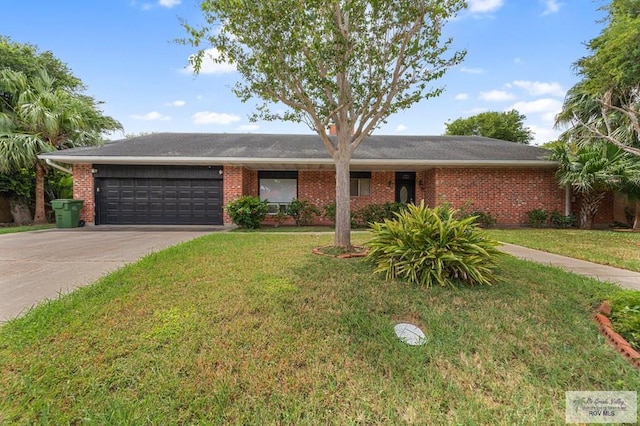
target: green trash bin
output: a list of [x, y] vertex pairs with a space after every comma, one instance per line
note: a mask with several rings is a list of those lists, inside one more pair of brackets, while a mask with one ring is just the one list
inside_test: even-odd
[[83, 205], [83, 200], [65, 199], [58, 199], [50, 201], [55, 214], [57, 228], [75, 228], [79, 226], [80, 219], [79, 218], [79, 213]]

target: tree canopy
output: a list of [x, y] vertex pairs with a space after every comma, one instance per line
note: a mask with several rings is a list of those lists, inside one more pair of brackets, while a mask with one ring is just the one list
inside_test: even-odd
[[17, 72], [22, 72], [29, 78], [34, 78], [43, 68], [53, 80], [55, 87], [63, 87], [73, 91], [80, 91], [85, 89], [81, 80], [75, 76], [67, 65], [57, 58], [49, 51], [40, 52], [36, 46], [28, 43], [24, 44], [14, 42], [8, 37], [0, 36], [0, 69], [7, 68]]
[[577, 72], [582, 78], [569, 92], [562, 111], [557, 118], [557, 126], [570, 125], [567, 134], [579, 143], [591, 143], [592, 141], [605, 140], [634, 155], [640, 155], [640, 0], [612, 0], [608, 6], [602, 7], [607, 13], [606, 26], [601, 33], [587, 44], [590, 54], [576, 61], [574, 65]]
[[[121, 124], [109, 116], [105, 116], [99, 108], [99, 103], [92, 98], [79, 92], [83, 87], [81, 81], [71, 74], [68, 68], [48, 51], [40, 55], [34, 46], [13, 44], [7, 39], [0, 39], [0, 50], [7, 53], [0, 61], [4, 66], [0, 71], [0, 172], [5, 174], [16, 173], [25, 168], [35, 170], [36, 181], [35, 222], [45, 222], [44, 195], [44, 178], [49, 168], [36, 157], [41, 153], [69, 147], [100, 144], [103, 140], [103, 133], [121, 129]], [[49, 68], [56, 75], [61, 76], [61, 81], [49, 74]]]
[[606, 191], [617, 190], [630, 195], [635, 196], [640, 189], [640, 159], [605, 141], [601, 141], [588, 144], [581, 144], [570, 141], [560, 140], [549, 144], [545, 147], [551, 150], [550, 159], [558, 161], [559, 165], [557, 176], [559, 183], [564, 186], [569, 186], [583, 198], [580, 214], [580, 228], [591, 228], [592, 220]]
[[[443, 88], [429, 84], [443, 75], [448, 68], [461, 62], [465, 51], [450, 52], [451, 39], [441, 41], [444, 24], [465, 6], [464, 0], [397, 0], [390, 4], [386, 1], [342, 0], [275, 0], [267, 2], [240, 2], [228, 0], [204, 0], [200, 5], [206, 24], [200, 28], [183, 23], [189, 37], [181, 41], [199, 49], [192, 59], [197, 73], [209, 47], [215, 49], [214, 61], [234, 63], [242, 79], [234, 88], [235, 94], [245, 102], [257, 97], [263, 101], [252, 118], [257, 119], [302, 122], [318, 134], [327, 151], [334, 160], [336, 171], [336, 229], [335, 246], [350, 247], [349, 163], [353, 153], [364, 139], [392, 114], [410, 107], [420, 100], [438, 96]], [[330, 124], [336, 124], [337, 138], [331, 138], [327, 129]]]
[[524, 125], [524, 121], [527, 117], [515, 110], [506, 112], [494, 112], [496, 111], [485, 112], [466, 118], [459, 118], [449, 123], [445, 123], [447, 135], [458, 135], [481, 136], [515, 142], [525, 144], [529, 144], [533, 139], [533, 131]]

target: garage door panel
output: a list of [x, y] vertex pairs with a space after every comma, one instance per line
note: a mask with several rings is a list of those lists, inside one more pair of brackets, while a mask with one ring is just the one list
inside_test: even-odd
[[98, 178], [95, 186], [101, 189], [98, 195], [99, 203], [99, 223], [104, 224], [222, 224], [222, 181], [208, 179], [117, 178]]

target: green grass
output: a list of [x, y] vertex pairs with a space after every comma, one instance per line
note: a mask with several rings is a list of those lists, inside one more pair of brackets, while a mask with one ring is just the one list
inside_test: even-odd
[[[604, 341], [591, 318], [593, 308], [614, 286], [505, 256], [499, 263], [499, 284], [489, 287], [433, 288], [425, 290], [370, 274], [372, 267], [359, 259], [345, 260], [311, 254], [311, 248], [332, 243], [332, 235], [298, 235], [217, 233], [151, 255], [110, 275], [96, 283], [33, 310], [0, 328], [0, 424], [519, 424], [564, 424], [565, 390], [635, 390], [640, 388], [640, 374]], [[426, 346], [407, 347], [394, 336], [393, 327], [398, 321], [409, 321], [422, 327], [428, 337]], [[362, 243], [367, 235], [356, 235], [353, 243]]]
[[549, 252], [616, 267], [640, 272], [640, 232], [628, 232], [597, 230], [557, 229], [524, 229], [502, 230], [494, 229], [487, 230], [491, 237], [500, 241], [524, 246]]
[[18, 226], [0, 227], [0, 234], [5, 234], [21, 232], [25, 232], [37, 230], [48, 229], [54, 228], [57, 225], [53, 224], [47, 224], [43, 225]]
[[244, 233], [253, 233], [257, 232], [264, 233], [307, 233], [330, 232], [334, 232], [334, 228], [330, 226], [270, 226], [266, 225], [268, 226], [263, 226], [259, 229], [236, 228], [231, 232]]

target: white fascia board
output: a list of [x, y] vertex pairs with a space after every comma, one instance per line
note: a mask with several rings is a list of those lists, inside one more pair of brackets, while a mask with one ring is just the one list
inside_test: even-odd
[[[69, 164], [115, 164], [158, 165], [246, 165], [272, 164], [295, 165], [334, 165], [332, 158], [257, 158], [235, 157], [169, 157], [113, 156], [77, 156], [46, 154], [37, 157]], [[441, 166], [456, 167], [555, 167], [558, 163], [554, 161], [544, 160], [440, 160], [418, 159], [352, 159], [350, 164], [356, 166], [387, 167], [391, 166], [406, 167], [436, 167]]]

